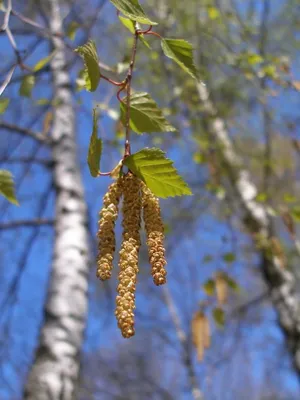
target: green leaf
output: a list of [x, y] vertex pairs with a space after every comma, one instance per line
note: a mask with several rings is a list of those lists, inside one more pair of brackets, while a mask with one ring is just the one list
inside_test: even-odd
[[177, 63], [180, 67], [194, 78], [197, 79], [198, 75], [198, 72], [194, 64], [193, 57], [193, 50], [192, 45], [188, 42], [184, 40], [180, 39], [162, 39], [161, 43], [162, 49], [165, 55], [170, 58]]
[[[135, 34], [135, 30], [134, 21], [131, 20], [127, 18], [120, 16], [119, 17], [119, 18], [122, 24], [133, 34]], [[151, 49], [151, 47], [145, 39], [143, 34], [141, 34], [140, 33], [139, 38], [145, 46], [149, 49]]]
[[32, 90], [34, 86], [35, 82], [35, 76], [33, 75], [28, 75], [24, 77], [20, 86], [19, 93], [21, 96], [30, 98], [31, 96]]
[[220, 15], [221, 15], [219, 10], [215, 7], [211, 6], [209, 6], [207, 10], [209, 18], [212, 20], [214, 20], [220, 17]]
[[214, 295], [215, 287], [215, 281], [213, 279], [209, 279], [203, 284], [203, 288], [206, 294], [210, 296]]
[[234, 253], [230, 252], [226, 253], [223, 256], [223, 260], [228, 263], [231, 263], [235, 261], [236, 257]]
[[87, 72], [86, 83], [86, 89], [92, 92], [96, 90], [100, 80], [100, 72], [98, 56], [95, 44], [94, 42], [90, 40], [85, 45], [81, 46], [74, 50], [75, 52], [79, 53], [84, 60], [85, 66]]
[[73, 21], [68, 25], [67, 29], [66, 34], [69, 39], [73, 41], [75, 38], [77, 30], [80, 26], [81, 25], [76, 22], [77, 21]]
[[145, 15], [144, 11], [137, 0], [110, 0], [113, 5], [127, 17], [134, 21], [136, 21], [142, 24], [155, 25], [157, 25], [157, 23], [152, 21]]
[[266, 193], [264, 192], [262, 192], [258, 194], [257, 195], [255, 198], [256, 201], [258, 202], [265, 203], [267, 201], [268, 197]]
[[215, 308], [214, 308], [212, 312], [213, 316], [213, 318], [215, 322], [218, 327], [223, 328], [225, 324], [225, 314], [223, 310], [221, 308], [217, 307]]
[[[144, 92], [132, 94], [130, 100], [130, 128], [137, 133], [141, 133], [148, 132], [146, 133], [157, 132], [172, 132], [176, 130], [165, 118], [155, 102], [150, 96], [150, 95]], [[126, 108], [127, 100], [125, 96], [120, 104], [121, 114], [121, 119], [125, 127], [126, 121]]]
[[97, 128], [98, 117], [96, 111], [96, 109], [93, 109], [93, 129], [90, 141], [87, 160], [90, 172], [93, 177], [97, 177], [99, 172], [99, 168], [101, 155], [102, 151], [102, 140], [98, 138], [98, 126]]
[[34, 71], [36, 72], [40, 70], [47, 64], [48, 64], [54, 55], [55, 53], [55, 51], [53, 52], [46, 57], [37, 62], [35, 66], [33, 68]]
[[300, 206], [295, 206], [291, 209], [291, 213], [294, 218], [296, 222], [300, 222]]
[[1, 96], [0, 101], [0, 114], [3, 114], [6, 110], [9, 104], [10, 100], [11, 99], [6, 98], [2, 98]]
[[51, 100], [50, 102], [49, 100], [45, 98], [40, 98], [42, 99], [38, 99], [35, 103], [37, 105], [41, 106], [45, 106], [51, 104]]
[[297, 197], [296, 197], [293, 195], [288, 193], [284, 193], [283, 197], [283, 201], [287, 203], [293, 203], [297, 201], [298, 200]]
[[157, 148], [146, 148], [128, 157], [124, 160], [124, 164], [137, 176], [144, 181], [144, 182], [153, 193], [156, 196], [163, 198], [186, 195], [191, 195], [192, 193], [188, 186], [178, 174], [176, 169], [173, 166], [173, 161], [165, 157], [165, 153], [161, 150]]
[[19, 204], [16, 198], [15, 193], [14, 184], [12, 175], [9, 171], [1, 169], [0, 172], [0, 194], [2, 194], [7, 200], [16, 205], [18, 205]]
[[232, 278], [227, 275], [226, 276], [226, 280], [229, 287], [231, 289], [235, 292], [238, 293], [240, 292], [240, 287], [238, 283]]

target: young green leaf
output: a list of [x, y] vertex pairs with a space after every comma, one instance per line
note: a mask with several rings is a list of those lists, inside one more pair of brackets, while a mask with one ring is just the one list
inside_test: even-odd
[[2, 194], [7, 200], [16, 205], [18, 205], [19, 204], [16, 198], [15, 193], [14, 184], [12, 175], [9, 171], [0, 169], [0, 194]]
[[97, 177], [99, 172], [99, 168], [101, 155], [102, 151], [102, 141], [98, 136], [98, 129], [97, 125], [98, 119], [96, 111], [96, 109], [93, 109], [93, 129], [90, 141], [87, 160], [90, 172], [93, 177]]
[[[150, 95], [144, 92], [132, 94], [130, 100], [130, 128], [137, 133], [141, 133], [162, 132], [171, 132], [176, 130], [165, 118], [155, 102], [150, 96]], [[120, 104], [121, 114], [121, 120], [125, 126], [126, 120], [126, 98], [125, 96]]]
[[217, 307], [215, 308], [214, 308], [212, 312], [213, 316], [213, 318], [215, 322], [218, 327], [223, 328], [225, 324], [225, 314], [223, 310], [221, 308]]
[[127, 17], [134, 21], [136, 21], [142, 24], [155, 25], [157, 25], [157, 23], [152, 21], [145, 15], [144, 11], [137, 0], [110, 0], [113, 5]]
[[73, 41], [75, 38], [77, 30], [80, 26], [81, 25], [76, 22], [77, 21], [73, 21], [68, 25], [67, 29], [66, 34], [69, 39]]
[[48, 64], [54, 55], [55, 53], [55, 51], [53, 52], [36, 63], [36, 64], [33, 68], [34, 71], [36, 72], [40, 70], [46, 65]]
[[173, 161], [165, 157], [165, 153], [161, 150], [157, 148], [146, 148], [124, 159], [124, 163], [131, 171], [143, 181], [156, 196], [163, 198], [186, 195], [191, 195], [192, 193], [188, 186], [178, 174], [176, 169], [173, 166]]
[[197, 79], [198, 76], [198, 72], [194, 64], [193, 55], [193, 50], [192, 45], [188, 42], [184, 40], [180, 39], [162, 39], [161, 43], [162, 49], [165, 55], [170, 58], [177, 63], [180, 67], [194, 78]]
[[210, 296], [214, 295], [215, 287], [215, 281], [213, 279], [209, 279], [203, 284], [203, 288], [206, 294]]
[[96, 90], [100, 80], [100, 73], [98, 56], [95, 44], [91, 39], [85, 45], [81, 46], [74, 50], [75, 52], [79, 53], [84, 60], [85, 68], [87, 72], [86, 81], [86, 89], [92, 92]]
[[32, 90], [34, 86], [35, 82], [35, 76], [33, 75], [26, 75], [22, 80], [19, 91], [19, 94], [24, 97], [31, 97]]
[[233, 263], [236, 259], [236, 257], [234, 253], [230, 252], [226, 253], [223, 256], [223, 260], [228, 263]]
[[0, 98], [0, 114], [3, 114], [6, 110], [9, 104], [10, 100], [11, 99], [5, 98]]
[[[127, 18], [120, 16], [119, 17], [119, 18], [122, 24], [133, 34], [135, 34], [135, 30], [134, 21], [131, 20]], [[151, 47], [145, 39], [143, 34], [141, 34], [140, 33], [139, 38], [145, 46], [149, 49], [151, 49]]]

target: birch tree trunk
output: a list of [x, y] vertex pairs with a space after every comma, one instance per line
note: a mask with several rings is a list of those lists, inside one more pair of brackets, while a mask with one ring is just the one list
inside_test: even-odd
[[[222, 155], [223, 161], [232, 185], [234, 199], [238, 201], [240, 208], [243, 212], [243, 222], [247, 231], [254, 235], [258, 234], [268, 239], [270, 225], [270, 221], [266, 207], [254, 200], [259, 191], [251, 180], [249, 172], [242, 167], [242, 164], [231, 143], [230, 138], [223, 120], [217, 117], [217, 112], [209, 97], [208, 89], [201, 84], [197, 84], [199, 98], [205, 110], [210, 117], [213, 117], [210, 126], [210, 133], [214, 142], [217, 146]], [[300, 378], [300, 315], [299, 298], [296, 293], [295, 288], [295, 279], [292, 273], [282, 267], [279, 259], [273, 256], [271, 260], [263, 250], [262, 272], [279, 319], [279, 323], [285, 335], [288, 347], [292, 357], [295, 369]]]
[[[88, 238], [87, 215], [83, 186], [81, 179], [79, 165], [77, 161], [77, 150], [75, 132], [75, 115], [72, 106], [72, 98], [70, 78], [66, 69], [66, 63], [63, 40], [53, 36], [53, 47], [56, 52], [51, 62], [51, 67], [53, 78], [54, 100], [59, 105], [54, 108], [52, 136], [53, 144], [52, 148], [54, 164], [53, 170], [56, 193], [56, 217], [53, 260], [52, 264], [48, 295], [45, 307], [44, 321], [36, 354], [29, 376], [25, 391], [25, 399], [40, 400], [70, 400], [75, 398], [80, 365], [79, 356], [82, 344], [87, 310], [88, 275], [89, 269], [89, 247]], [[59, 5], [59, 0], [49, 0], [48, 7], [51, 33], [62, 32], [62, 22]]]

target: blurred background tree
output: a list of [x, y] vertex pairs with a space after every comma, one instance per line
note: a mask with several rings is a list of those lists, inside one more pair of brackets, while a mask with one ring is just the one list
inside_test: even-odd
[[[168, 270], [168, 287], [153, 288], [145, 248], [141, 250], [139, 283], [137, 289], [136, 336], [128, 341], [121, 337], [114, 320], [115, 276], [108, 284], [95, 279], [95, 239], [98, 214], [110, 178], [91, 179], [85, 162], [92, 123], [91, 110], [94, 104], [100, 108], [99, 133], [104, 142], [103, 171], [113, 168], [122, 156], [124, 132], [119, 122], [119, 112], [115, 89], [102, 80], [94, 95], [78, 90], [82, 60], [72, 50], [92, 37], [96, 42], [102, 71], [120, 81], [128, 67], [132, 42], [131, 34], [119, 23], [115, 9], [109, 1], [32, 1], [27, 4], [13, 0], [8, 27], [1, 32], [1, 83], [5, 81], [13, 66], [17, 66], [1, 98], [10, 99], [1, 116], [1, 165], [14, 173], [20, 208], [1, 200], [1, 288], [0, 292], [1, 322], [0, 399], [71, 399], [73, 390], [79, 399], [298, 399], [300, 394], [300, 331], [297, 224], [299, 220], [299, 140], [298, 136], [299, 74], [299, 3], [295, 0], [222, 0], [154, 1], [141, 2], [147, 14], [160, 24], [154, 29], [165, 37], [184, 38], [193, 44], [201, 81], [196, 82], [163, 57], [158, 38], [145, 36], [151, 50], [139, 43], [133, 89], [149, 91], [178, 132], [133, 137], [133, 152], [147, 146], [159, 146], [174, 160], [177, 168], [193, 190], [194, 196], [162, 200], [162, 211], [166, 227]], [[200, 310], [210, 321], [211, 344], [199, 363], [195, 346], [195, 316]], [[4, 22], [10, 2], [2, 6]], [[27, 77], [34, 76], [34, 85]], [[35, 71], [20, 68], [25, 65]]]

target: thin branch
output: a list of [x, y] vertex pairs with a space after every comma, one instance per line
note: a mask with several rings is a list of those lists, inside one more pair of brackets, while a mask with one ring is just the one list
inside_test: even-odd
[[170, 292], [167, 286], [163, 286], [163, 294], [164, 300], [170, 313], [171, 318], [173, 323], [175, 327], [176, 334], [180, 343], [182, 347], [183, 353], [183, 360], [188, 372], [191, 388], [192, 393], [194, 400], [203, 400], [204, 398], [198, 386], [197, 381], [196, 375], [194, 369], [192, 360], [190, 354], [187, 337], [181, 325], [181, 322], [174, 303]]
[[13, 65], [11, 69], [9, 71], [6, 78], [0, 88], [0, 96], [2, 95], [7, 86], [11, 80], [11, 79], [16, 67], [16, 65]]
[[39, 164], [45, 168], [49, 168], [52, 166], [53, 162], [54, 161], [50, 159], [46, 159], [31, 157], [12, 157], [6, 156], [8, 157], [0, 158], [0, 163], [8, 163], [10, 164], [15, 163], [19, 163], [32, 164], [30, 163]]
[[40, 133], [35, 132], [29, 129], [24, 128], [17, 125], [2, 121], [0, 123], [0, 130], [2, 127], [2, 129], [14, 132], [19, 134], [28, 136], [34, 139], [39, 142], [43, 143], [44, 144], [50, 144], [51, 140], [47, 137]]
[[0, 31], [6, 31], [7, 28], [9, 23], [10, 16], [12, 9], [12, 1], [10, 0], [7, 1], [7, 6], [5, 14], [3, 23], [0, 29]]
[[34, 219], [32, 220], [23, 220], [13, 221], [5, 223], [0, 224], [0, 230], [9, 230], [19, 228], [29, 227], [30, 228], [40, 226], [53, 226], [53, 225], [55, 221], [51, 219]]
[[135, 62], [137, 47], [138, 37], [139, 35], [135, 25], [134, 43], [133, 43], [131, 59], [126, 79], [127, 84], [127, 88], [126, 117], [125, 129], [126, 131], [125, 148], [124, 157], [128, 156], [131, 152], [130, 145], [130, 104], [131, 88], [131, 84], [134, 66]]

